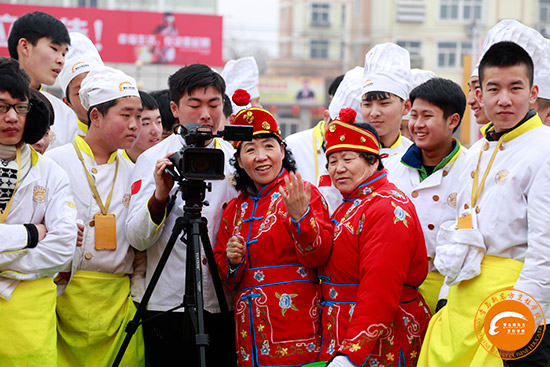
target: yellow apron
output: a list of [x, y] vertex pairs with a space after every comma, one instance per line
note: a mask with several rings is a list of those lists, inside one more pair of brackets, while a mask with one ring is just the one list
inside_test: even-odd
[[21, 281], [15, 289], [9, 302], [0, 298], [0, 367], [10, 366], [18, 367], [23, 366], [36, 366], [53, 367], [57, 366], [56, 334], [55, 330], [56, 326], [55, 310], [56, 302], [56, 287], [52, 278], [43, 278], [32, 281]]
[[444, 276], [437, 271], [428, 272], [425, 280], [419, 288], [419, 290], [423, 297], [426, 303], [430, 309], [431, 313], [435, 315], [435, 311], [439, 297], [439, 293], [444, 281]]
[[[134, 316], [136, 309], [130, 294], [130, 277], [126, 274], [112, 274], [83, 271], [77, 271], [63, 294], [58, 297], [57, 311], [58, 323], [58, 362], [60, 367], [67, 366], [94, 367], [111, 366], [126, 335], [125, 328], [127, 324]], [[132, 338], [120, 366], [136, 367], [145, 366], [143, 334], [140, 326]]]
[[418, 367], [446, 367], [450, 366], [457, 367], [481, 366], [485, 367], [503, 366], [502, 360], [494, 356], [484, 349], [477, 339], [474, 328], [475, 313], [486, 297], [495, 292], [513, 286], [518, 279], [523, 263], [512, 259], [490, 256], [484, 256], [481, 265], [481, 272], [479, 276], [450, 287], [447, 305], [432, 317], [423, 343], [418, 362]]

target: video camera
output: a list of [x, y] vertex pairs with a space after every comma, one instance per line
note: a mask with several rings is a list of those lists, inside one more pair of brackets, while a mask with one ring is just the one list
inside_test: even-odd
[[220, 149], [205, 148], [205, 142], [217, 137], [221, 137], [225, 140], [230, 141], [248, 141], [252, 140], [253, 132], [253, 126], [231, 125], [226, 125], [224, 130], [214, 133], [210, 127], [201, 125], [196, 123], [190, 123], [183, 125], [179, 124], [174, 127], [174, 133], [182, 136], [186, 142], [186, 146], [168, 158], [174, 164], [165, 168], [174, 180], [179, 181], [184, 179], [201, 180], [223, 180], [225, 176], [224, 173], [224, 152]]

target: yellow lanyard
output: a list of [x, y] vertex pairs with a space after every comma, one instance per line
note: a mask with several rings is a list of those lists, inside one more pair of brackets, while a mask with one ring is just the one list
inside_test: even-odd
[[472, 208], [475, 208], [478, 199], [480, 195], [489, 172], [497, 153], [501, 147], [503, 138], [506, 134], [499, 138], [497, 145], [491, 157], [487, 167], [480, 183], [478, 187], [479, 168], [482, 154], [483, 150], [483, 144], [480, 148], [480, 151], [474, 175], [474, 179], [472, 188], [471, 203]]
[[101, 198], [94, 182], [84, 162], [83, 157], [75, 141], [74, 140], [73, 145], [78, 157], [82, 164], [86, 173], [88, 181], [93, 193], [95, 199], [100, 207], [102, 215], [108, 214], [108, 211], [113, 193], [118, 171], [118, 157], [115, 158], [116, 164], [115, 173], [113, 183], [110, 191], [108, 195], [107, 200], [105, 205], [103, 205]]
[[[315, 178], [317, 183], [319, 179], [319, 168], [318, 157], [317, 138], [318, 133], [323, 140], [323, 136], [322, 132], [324, 129], [325, 123], [324, 120], [321, 124], [314, 127], [312, 132], [313, 144], [313, 156], [315, 164]], [[319, 131], [315, 130], [319, 127]], [[321, 147], [323, 141], [321, 139]]]
[[22, 148], [21, 144], [18, 144], [16, 150], [16, 160], [18, 168], [16, 184], [10, 199], [4, 210], [0, 215], [0, 223], [5, 223], [7, 219], [15, 193], [18, 187], [19, 181], [21, 174], [21, 154]]

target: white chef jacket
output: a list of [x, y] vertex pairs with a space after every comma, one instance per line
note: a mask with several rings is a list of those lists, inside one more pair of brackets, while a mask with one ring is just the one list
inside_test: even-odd
[[[14, 193], [12, 205], [5, 224], [0, 224], [0, 250], [2, 261], [0, 269], [0, 297], [8, 300], [21, 280], [32, 280], [47, 277], [54, 278], [58, 272], [64, 269], [71, 262], [75, 250], [77, 237], [76, 216], [76, 210], [70, 189], [69, 180], [66, 173], [49, 158], [41, 156], [31, 148], [31, 168]], [[26, 249], [27, 243], [27, 231], [23, 223], [44, 224], [48, 230], [44, 239], [38, 243], [36, 247]], [[5, 256], [13, 256], [11, 261], [5, 261]]]
[[[482, 235], [487, 255], [509, 258], [525, 263], [514, 288], [526, 292], [536, 299], [545, 314], [550, 315], [550, 220], [550, 197], [549, 193], [550, 173], [550, 128], [541, 124], [540, 116], [536, 115], [504, 136], [501, 150], [497, 153], [474, 210], [479, 231]], [[482, 138], [472, 146], [466, 156], [465, 168], [461, 176], [457, 199], [457, 215], [463, 214], [466, 203], [471, 208], [473, 177], [480, 152], [482, 152], [479, 168], [479, 181], [485, 172], [489, 161], [497, 145], [497, 141], [492, 141]], [[486, 131], [488, 125], [481, 130]]]
[[385, 166], [386, 161], [390, 158], [394, 156], [402, 156], [409, 148], [413, 143], [411, 140], [403, 136], [399, 132], [399, 136], [395, 143], [389, 148], [381, 148], [379, 153], [382, 159], [381, 158], [382, 162]]
[[[463, 172], [467, 149], [461, 146], [458, 141], [454, 140], [452, 152], [445, 158], [446, 164], [436, 170], [421, 182], [418, 168], [422, 165], [420, 149], [413, 145], [406, 152], [407, 158], [397, 155], [388, 159], [385, 164], [388, 171], [388, 180], [393, 183], [411, 199], [415, 206], [423, 230], [429, 261], [429, 271], [436, 270], [433, 262], [436, 252], [436, 236], [442, 222], [456, 219], [456, 201], [459, 182], [458, 178]], [[409, 166], [406, 162], [412, 163]]]
[[94, 181], [103, 203], [105, 203], [112, 186], [116, 167], [115, 157], [118, 159], [118, 171], [108, 212], [114, 214], [116, 218], [116, 250], [95, 250], [94, 214], [101, 213], [101, 208], [94, 197], [82, 164], [76, 152], [72, 143], [46, 152], [46, 156], [56, 161], [68, 173], [78, 213], [77, 218], [84, 222], [83, 244], [76, 249], [71, 269], [72, 275], [78, 270], [116, 274], [121, 273], [132, 274], [135, 250], [130, 246], [127, 238], [125, 225], [130, 199], [130, 179], [134, 165], [118, 152], [114, 152], [105, 164], [98, 165], [95, 161], [92, 150], [82, 137], [77, 136], [76, 141], [88, 170]]
[[[147, 205], [149, 200], [155, 191], [154, 170], [157, 160], [180, 150], [185, 144], [184, 138], [177, 134], [173, 134], [155, 146], [150, 148], [139, 156], [135, 166], [132, 178], [132, 197], [126, 226], [130, 242], [137, 250], [147, 250], [147, 268], [146, 275], [148, 284], [171, 236], [176, 219], [183, 216], [184, 202], [176, 182], [169, 195], [176, 194], [176, 201], [169, 214], [159, 226], [151, 220]], [[179, 239], [173, 249], [148, 304], [148, 310], [165, 311], [181, 304], [185, 291], [185, 284], [186, 246]], [[202, 207], [202, 216], [207, 219], [208, 234], [212, 249], [215, 245], [224, 205], [237, 196], [237, 192], [230, 183], [233, 179], [233, 168], [229, 162], [235, 151], [229, 143], [215, 138], [207, 148], [220, 148], [224, 153], [225, 159], [224, 172], [226, 177], [222, 180], [209, 181], [212, 185], [212, 190], [206, 192], [205, 199], [210, 204]], [[218, 313], [220, 309], [214, 287], [204, 253], [201, 246], [202, 260], [202, 279], [205, 311]], [[233, 304], [230, 295], [226, 292], [226, 297], [230, 308]], [[184, 312], [183, 307], [175, 311]]]
[[53, 107], [55, 116], [54, 123], [50, 128], [50, 143], [48, 150], [73, 142], [79, 130], [78, 129], [77, 117], [73, 110], [62, 101], [52, 94], [41, 90], [44, 96], [49, 100]]

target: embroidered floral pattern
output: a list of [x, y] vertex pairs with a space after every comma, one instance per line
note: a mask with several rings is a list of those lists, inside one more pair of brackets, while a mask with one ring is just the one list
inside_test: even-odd
[[403, 223], [408, 229], [407, 217], [410, 217], [410, 214], [404, 210], [404, 209], [397, 205], [392, 201], [391, 203], [394, 208], [394, 217], [393, 221], [395, 225], [398, 221], [404, 222]]
[[299, 267], [297, 271], [297, 272], [302, 278], [306, 277], [308, 273], [306, 268], [304, 267]]
[[331, 288], [329, 292], [329, 296], [333, 299], [336, 299], [337, 295], [338, 297], [338, 292], [333, 288]]
[[259, 270], [254, 273], [254, 279], [258, 281], [258, 282], [262, 282], [263, 281], [265, 276], [263, 272], [260, 270]]
[[289, 309], [291, 309], [295, 311], [299, 311], [297, 307], [292, 302], [292, 298], [294, 298], [298, 296], [297, 294], [289, 294], [283, 293], [282, 295], [276, 292], [275, 295], [279, 300], [279, 305], [281, 308], [281, 312], [283, 317], [288, 310]]

